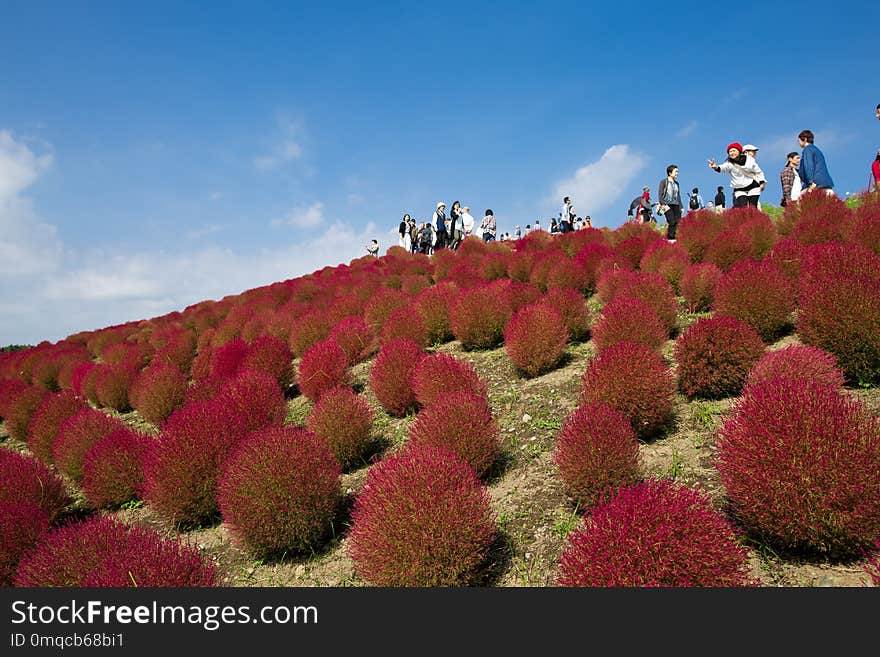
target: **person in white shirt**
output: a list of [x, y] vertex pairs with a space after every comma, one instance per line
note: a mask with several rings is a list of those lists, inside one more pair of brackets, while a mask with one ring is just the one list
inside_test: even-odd
[[[713, 158], [708, 160], [709, 167], [719, 173], [728, 173], [731, 177], [731, 185], [733, 189], [734, 207], [740, 207], [749, 206], [758, 207], [760, 195], [766, 185], [766, 179], [763, 172], [752, 155], [745, 154], [743, 147], [737, 142], [733, 142], [727, 147], [728, 157], [722, 164], [717, 164]], [[751, 151], [757, 151], [757, 147], [751, 147]]]
[[472, 235], [475, 223], [474, 217], [470, 214], [470, 209], [468, 206], [464, 206], [460, 216], [461, 226], [463, 235], [462, 239], [466, 239], [468, 236]]
[[784, 207], [792, 202], [796, 202], [801, 194], [802, 190], [802, 182], [798, 172], [798, 168], [801, 158], [800, 154], [796, 152], [790, 152], [787, 156], [787, 162], [785, 167], [780, 174], [783, 196], [780, 204]]

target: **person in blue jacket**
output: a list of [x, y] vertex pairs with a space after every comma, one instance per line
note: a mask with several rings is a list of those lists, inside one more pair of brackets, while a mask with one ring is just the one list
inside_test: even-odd
[[814, 134], [809, 130], [802, 130], [797, 137], [802, 150], [801, 159], [798, 171], [803, 187], [803, 191], [818, 189], [824, 189], [829, 194], [833, 193], [834, 183], [828, 171], [824, 156], [820, 150], [814, 144]]

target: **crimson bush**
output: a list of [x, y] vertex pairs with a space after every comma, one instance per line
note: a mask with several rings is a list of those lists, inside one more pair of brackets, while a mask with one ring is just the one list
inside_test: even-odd
[[340, 386], [324, 393], [314, 405], [306, 421], [306, 428], [330, 446], [337, 460], [344, 469], [354, 464], [364, 455], [371, 439], [370, 433], [374, 419], [374, 414], [367, 400], [346, 386]]
[[553, 458], [568, 493], [582, 509], [589, 509], [606, 500], [619, 489], [637, 481], [639, 474], [638, 454], [639, 450], [638, 442], [629, 420], [619, 411], [604, 403], [590, 402], [579, 407], [567, 417], [557, 437]]
[[690, 312], [705, 312], [711, 309], [714, 301], [716, 288], [723, 275], [721, 269], [716, 265], [709, 263], [699, 263], [688, 266], [683, 275], [680, 286], [681, 292], [686, 301]]
[[589, 334], [591, 319], [591, 312], [584, 296], [578, 291], [571, 288], [550, 288], [542, 298], [543, 302], [553, 308], [561, 315], [570, 339], [576, 341], [585, 341]]
[[417, 402], [412, 380], [413, 373], [421, 358], [425, 356], [425, 352], [413, 341], [406, 339], [396, 339], [385, 344], [379, 352], [370, 371], [370, 388], [384, 410], [392, 416], [401, 417], [411, 410], [415, 409]]
[[317, 343], [308, 349], [301, 359], [296, 377], [297, 382], [301, 393], [310, 400], [315, 401], [326, 391], [346, 382], [348, 367], [348, 356], [335, 340], [327, 339]]
[[563, 586], [590, 587], [742, 587], [756, 584], [750, 576], [747, 550], [737, 543], [737, 536], [726, 518], [712, 506], [707, 494], [668, 481], [648, 480], [623, 490], [608, 502], [596, 508], [581, 528], [572, 533], [559, 562], [559, 584]]
[[408, 307], [412, 303], [412, 299], [409, 295], [397, 290], [386, 289], [378, 292], [366, 303], [364, 310], [364, 318], [374, 331], [378, 333], [381, 329], [383, 325], [392, 314], [399, 309]]
[[341, 470], [328, 444], [309, 431], [296, 427], [271, 427], [253, 433], [243, 440], [225, 464], [218, 482], [217, 497], [222, 516], [236, 538], [258, 556], [277, 556], [290, 551], [299, 552], [313, 548], [329, 531], [341, 498], [339, 478]]
[[654, 350], [659, 350], [665, 343], [669, 336], [668, 329], [650, 306], [640, 299], [619, 296], [610, 301], [602, 310], [601, 314], [595, 319], [591, 328], [591, 336], [599, 352], [617, 343], [628, 341], [644, 345]]
[[429, 344], [440, 344], [451, 340], [453, 336], [450, 320], [450, 308], [458, 293], [457, 286], [451, 283], [443, 283], [431, 287], [422, 292], [416, 299], [416, 304], [426, 328]]
[[568, 332], [561, 316], [555, 309], [546, 304], [539, 302], [524, 307], [516, 312], [510, 320], [504, 330], [504, 344], [505, 350], [512, 363], [529, 377], [533, 377], [553, 369], [562, 359], [568, 340]]
[[838, 389], [817, 381], [781, 377], [761, 382], [748, 388], [719, 432], [717, 466], [736, 517], [752, 533], [765, 542], [788, 549], [803, 549], [855, 555], [869, 547], [880, 533], [880, 422], [860, 403]]
[[264, 372], [270, 375], [275, 379], [282, 390], [286, 390], [293, 382], [293, 356], [287, 344], [282, 340], [276, 337], [264, 335], [256, 338], [252, 341], [241, 364], [241, 369], [254, 370]]
[[501, 343], [505, 326], [510, 318], [512, 311], [508, 300], [493, 283], [464, 291], [452, 305], [450, 311], [450, 318], [453, 334], [465, 349], [487, 349], [495, 347]]
[[247, 430], [254, 430], [270, 425], [282, 425], [286, 415], [286, 403], [284, 394], [274, 376], [265, 372], [243, 369], [234, 377], [229, 378], [217, 394], [216, 400], [238, 415], [244, 418]]
[[328, 336], [331, 326], [324, 312], [314, 311], [306, 314], [296, 319], [290, 327], [289, 336], [289, 345], [294, 356], [300, 359], [310, 347]]
[[53, 460], [56, 467], [75, 482], [81, 482], [83, 474], [83, 463], [86, 452], [105, 436], [116, 430], [125, 429], [125, 425], [121, 420], [89, 407], [82, 410], [62, 422], [59, 431], [52, 448]]
[[764, 352], [764, 345], [759, 334], [747, 324], [731, 317], [718, 316], [709, 318], [701, 318], [676, 339], [674, 350], [680, 390], [690, 399], [697, 398], [717, 399], [740, 394], [749, 371]]
[[776, 377], [798, 378], [816, 381], [835, 388], [841, 388], [846, 380], [833, 355], [823, 350], [807, 345], [797, 345], [793, 344], [780, 349], [765, 352], [749, 371], [746, 382], [746, 388]]
[[731, 267], [722, 277], [715, 290], [714, 308], [719, 314], [733, 317], [747, 324], [757, 331], [765, 342], [771, 342], [783, 334], [791, 324], [791, 316], [795, 308], [795, 296], [790, 282], [778, 268], [770, 262], [746, 260]]
[[401, 338], [409, 338], [424, 348], [428, 345], [428, 331], [417, 308], [410, 305], [393, 312], [382, 326], [379, 338], [380, 344], [384, 344], [394, 339]]
[[169, 365], [159, 362], [152, 364], [144, 369], [138, 374], [131, 387], [130, 395], [133, 407], [140, 415], [146, 421], [157, 425], [164, 421], [174, 410], [182, 405], [186, 398], [188, 383], [187, 376], [173, 365]]
[[473, 366], [467, 362], [445, 353], [434, 353], [421, 358], [412, 372], [412, 386], [417, 402], [423, 406], [428, 406], [444, 396], [456, 391], [466, 391], [483, 397], [487, 397], [487, 385], [481, 380]]
[[98, 366], [99, 373], [95, 382], [95, 390], [98, 402], [102, 406], [121, 412], [131, 410], [131, 404], [129, 398], [129, 390], [139, 370], [134, 366], [125, 362], [117, 365], [102, 365]]
[[461, 586], [475, 583], [495, 537], [494, 517], [488, 492], [469, 465], [453, 452], [431, 445], [408, 446], [373, 466], [355, 501], [349, 544], [349, 553], [354, 563], [356, 573], [368, 583], [377, 586]]
[[335, 339], [347, 356], [349, 365], [354, 365], [369, 357], [373, 351], [373, 344], [374, 336], [372, 330], [364, 319], [358, 316], [350, 316], [342, 319], [333, 326], [327, 338]]
[[630, 422], [639, 439], [648, 439], [659, 434], [672, 418], [676, 381], [660, 355], [648, 347], [630, 342], [620, 342], [604, 350], [591, 360], [582, 378], [580, 405], [595, 402], [605, 403], [621, 412]]
[[109, 433], [87, 451], [84, 458], [82, 488], [86, 498], [96, 508], [110, 508], [118, 506], [130, 500], [143, 496], [144, 478], [144, 463], [154, 442], [153, 438], [128, 428]]
[[0, 535], [2, 539], [0, 543], [0, 587], [10, 586], [20, 559], [25, 553], [35, 546], [41, 537], [49, 530], [50, 522], [47, 512], [36, 504], [24, 502], [9, 502], [0, 500]]
[[0, 449], [0, 503], [36, 505], [45, 511], [50, 521], [54, 520], [71, 501], [65, 490], [63, 479], [34, 457], [7, 449]]
[[6, 430], [11, 437], [22, 442], [27, 440], [30, 423], [37, 409], [47, 397], [53, 393], [42, 387], [28, 385], [18, 390], [17, 394], [11, 395], [4, 415], [5, 419]]
[[77, 397], [70, 391], [61, 391], [63, 392], [48, 395], [37, 408], [32, 417], [29, 427], [27, 440], [30, 451], [45, 463], [51, 465], [53, 464], [52, 446], [59, 433], [61, 423], [87, 406], [85, 401]]

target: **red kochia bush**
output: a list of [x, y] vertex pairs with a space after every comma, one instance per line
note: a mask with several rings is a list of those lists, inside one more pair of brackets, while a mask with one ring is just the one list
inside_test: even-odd
[[[9, 412], [12, 402], [23, 392], [32, 387], [20, 380], [0, 379], [0, 419], [4, 419], [8, 417]], [[9, 352], [13, 354], [16, 352]]]
[[632, 484], [638, 479], [639, 471], [638, 456], [639, 448], [636, 436], [628, 419], [619, 411], [603, 403], [592, 402], [582, 405], [567, 417], [558, 435], [553, 457], [568, 494], [584, 509], [589, 509], [606, 500], [620, 488]]
[[97, 395], [94, 388], [96, 377], [100, 370], [97, 364], [90, 362], [83, 362], [76, 366], [71, 375], [71, 389], [76, 395], [93, 402], [97, 404]]
[[0, 567], [0, 587], [10, 586], [20, 558], [37, 543], [40, 538], [49, 530], [50, 524], [49, 517], [46, 511], [35, 504], [29, 503], [0, 501]]
[[589, 335], [591, 316], [590, 310], [585, 298], [580, 292], [571, 288], [550, 288], [542, 298], [543, 302], [553, 308], [561, 315], [570, 339], [578, 341], [583, 340]]
[[487, 386], [480, 378], [474, 368], [467, 362], [445, 353], [434, 353], [426, 356], [419, 361], [412, 374], [412, 385], [417, 401], [423, 406], [428, 406], [444, 396], [456, 391], [466, 391], [483, 397], [487, 397]]
[[57, 468], [77, 483], [81, 481], [83, 474], [83, 463], [86, 452], [105, 436], [116, 430], [125, 429], [125, 425], [121, 420], [89, 407], [80, 411], [75, 415], [62, 422], [58, 435], [53, 444], [53, 460]]
[[408, 446], [372, 467], [355, 501], [348, 549], [357, 574], [370, 584], [378, 586], [461, 586], [475, 583], [495, 536], [494, 518], [487, 489], [481, 485], [472, 468], [453, 452], [430, 445]]
[[367, 358], [372, 353], [374, 336], [371, 328], [362, 317], [350, 316], [342, 319], [332, 328], [328, 337], [335, 340], [347, 355], [349, 365], [353, 365]]
[[71, 500], [65, 491], [63, 479], [34, 457], [5, 449], [0, 449], [0, 502], [15, 504], [33, 504], [45, 510], [51, 522]]
[[659, 274], [637, 273], [633, 276], [628, 276], [620, 280], [613, 297], [628, 297], [641, 300], [651, 307], [670, 332], [676, 328], [677, 324], [678, 303], [673, 289], [670, 283]]
[[874, 550], [873, 555], [869, 552], [866, 558], [866, 571], [870, 577], [874, 587], [880, 587], [880, 539], [877, 539], [874, 544]]
[[306, 421], [307, 428], [330, 446], [341, 467], [347, 468], [363, 456], [370, 442], [370, 433], [374, 417], [373, 411], [366, 399], [345, 386], [340, 386], [324, 393], [314, 406]]
[[209, 373], [213, 376], [219, 376], [223, 377], [234, 376], [240, 369], [249, 349], [248, 345], [242, 338], [236, 338], [216, 347], [212, 350]]
[[478, 476], [483, 476], [496, 459], [500, 451], [500, 431], [497, 422], [493, 419], [489, 405], [485, 398], [469, 392], [456, 392], [443, 396], [419, 413], [409, 428], [408, 438], [412, 444], [421, 444], [425, 443], [449, 449], [457, 454], [473, 467]]
[[755, 585], [749, 574], [747, 549], [738, 544], [732, 527], [722, 514], [713, 507], [707, 495], [669, 481], [649, 480], [624, 489], [607, 503], [595, 509], [583, 526], [572, 534], [560, 559], [559, 584], [563, 586], [592, 587], [740, 587]]
[[678, 367], [679, 388], [689, 399], [698, 398], [717, 399], [740, 394], [749, 371], [764, 352], [764, 345], [759, 334], [747, 324], [726, 315], [699, 319], [675, 340], [674, 354]]
[[711, 211], [699, 211], [697, 212], [689, 212], [680, 222], [676, 236], [676, 244], [684, 248], [693, 263], [697, 263], [703, 261], [706, 250], [709, 246], [725, 228], [726, 222], [723, 216]]
[[289, 551], [300, 552], [316, 545], [329, 532], [341, 495], [339, 480], [341, 470], [328, 444], [306, 429], [291, 427], [272, 427], [250, 434], [238, 447], [225, 464], [218, 482], [218, 503], [222, 516], [234, 535], [258, 556], [275, 556]]
[[412, 298], [407, 294], [397, 290], [385, 289], [377, 292], [366, 304], [364, 310], [364, 318], [371, 327], [378, 333], [385, 322], [391, 315], [395, 311], [409, 306], [412, 302]]
[[54, 441], [58, 435], [61, 423], [87, 406], [86, 402], [69, 391], [63, 391], [59, 393], [48, 395], [36, 409], [29, 425], [28, 436], [28, 447], [33, 454], [49, 465], [53, 464], [52, 447]]
[[733, 265], [721, 279], [716, 288], [714, 307], [719, 314], [733, 317], [744, 322], [756, 330], [765, 342], [771, 342], [782, 334], [790, 324], [790, 318], [795, 308], [795, 296], [790, 282], [776, 266], [768, 262], [748, 260]]
[[31, 420], [37, 409], [46, 397], [53, 394], [44, 388], [28, 385], [10, 398], [6, 411], [5, 419], [6, 429], [9, 435], [13, 438], [20, 441], [27, 441], [28, 431]]
[[187, 376], [177, 368], [160, 362], [152, 364], [140, 372], [132, 385], [130, 395], [133, 406], [145, 421], [155, 424], [161, 424], [173, 411], [184, 403], [188, 385]]
[[425, 352], [413, 341], [406, 339], [396, 339], [384, 345], [374, 361], [370, 374], [370, 387], [383, 409], [390, 415], [401, 417], [416, 407], [417, 402], [412, 380], [413, 373], [421, 358], [425, 356]]
[[111, 432], [87, 451], [84, 458], [82, 488], [88, 501], [96, 508], [114, 507], [143, 495], [145, 460], [154, 442], [153, 438], [127, 428]]
[[246, 427], [250, 431], [272, 424], [281, 425], [286, 417], [286, 403], [284, 394], [274, 377], [266, 372], [243, 369], [235, 377], [229, 378], [216, 395], [216, 400], [227, 407], [230, 411], [244, 418]]
[[591, 329], [591, 336], [598, 350], [601, 351], [621, 342], [628, 341], [644, 345], [654, 350], [659, 350], [669, 337], [668, 329], [651, 307], [641, 300], [627, 297], [616, 297], [602, 309], [601, 314], [595, 319]]
[[567, 344], [568, 334], [562, 316], [554, 309], [546, 304], [539, 302], [524, 307], [516, 312], [506, 326], [504, 332], [505, 351], [513, 364], [528, 376], [533, 377], [553, 369], [561, 360]]
[[296, 319], [291, 326], [289, 334], [289, 345], [294, 356], [301, 357], [314, 344], [326, 338], [330, 330], [330, 324], [325, 314], [317, 311], [302, 316]]
[[683, 274], [680, 286], [681, 292], [687, 303], [690, 312], [705, 312], [711, 309], [714, 301], [716, 288], [724, 273], [717, 265], [710, 263], [698, 263], [688, 267]]
[[212, 400], [187, 404], [176, 411], [168, 418], [159, 436], [155, 449], [151, 450], [145, 466], [147, 503], [161, 516], [171, 522], [192, 526], [213, 519], [217, 512], [215, 490], [218, 471], [230, 452], [247, 433], [247, 418], [227, 408], [221, 401]]
[[862, 405], [837, 389], [816, 381], [787, 378], [775, 378], [749, 387], [719, 432], [717, 467], [736, 516], [751, 532], [767, 542], [785, 548], [808, 549], [856, 555], [871, 544], [880, 533], [880, 422]]
[[287, 344], [282, 340], [276, 337], [264, 335], [256, 338], [251, 343], [241, 364], [241, 369], [254, 370], [264, 372], [272, 376], [283, 390], [290, 386], [293, 382], [293, 368], [292, 364], [293, 356]]
[[501, 281], [495, 284], [496, 288], [506, 295], [510, 305], [511, 312], [515, 312], [523, 307], [531, 304], [542, 298], [542, 293], [536, 286], [530, 283], [509, 281]]
[[410, 306], [394, 311], [382, 326], [379, 338], [380, 344], [384, 344], [394, 339], [401, 338], [411, 339], [424, 348], [428, 345], [427, 329], [417, 308]]
[[486, 349], [498, 346], [502, 341], [504, 328], [511, 316], [511, 307], [505, 295], [499, 293], [502, 288], [498, 286], [498, 282], [465, 290], [451, 306], [450, 317], [453, 334], [461, 343], [465, 349]]
[[218, 577], [216, 566], [209, 560], [200, 555], [197, 547], [176, 541], [163, 539], [158, 533], [145, 527], [127, 526], [114, 518], [96, 516], [85, 521], [68, 524], [49, 533], [39, 547], [22, 559], [13, 584], [20, 587], [205, 587], [216, 585]]
[[332, 339], [326, 339], [310, 347], [303, 356], [300, 362], [296, 378], [301, 393], [310, 400], [316, 401], [323, 392], [345, 383], [348, 364], [348, 358], [346, 354], [336, 341]]
[[844, 383], [844, 376], [833, 355], [823, 350], [811, 346], [793, 344], [783, 348], [764, 353], [747, 374], [746, 387], [758, 384], [776, 377], [797, 378], [816, 381], [835, 388], [841, 388]]
[[426, 327], [429, 344], [438, 344], [447, 342], [453, 337], [449, 314], [451, 305], [456, 298], [459, 290], [455, 284], [444, 282], [428, 288], [418, 295], [416, 303], [419, 312]]
[[126, 363], [115, 365], [101, 365], [98, 369], [99, 373], [95, 383], [95, 389], [98, 401], [100, 405], [122, 412], [132, 409], [129, 398], [129, 390], [139, 370], [134, 366]]
[[621, 342], [604, 350], [590, 362], [582, 378], [580, 406], [592, 402], [602, 402], [620, 411], [628, 419], [639, 438], [647, 439], [659, 433], [671, 419], [675, 392], [675, 380], [660, 355], [648, 347], [630, 342]]

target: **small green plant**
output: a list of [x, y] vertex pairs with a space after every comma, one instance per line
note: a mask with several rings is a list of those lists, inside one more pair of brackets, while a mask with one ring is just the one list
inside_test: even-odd
[[133, 499], [123, 503], [120, 507], [120, 509], [125, 510], [135, 510], [140, 508], [144, 506], [144, 501], [139, 499]]
[[675, 480], [683, 474], [685, 466], [685, 460], [681, 452], [676, 448], [672, 448], [672, 458], [669, 469], [669, 479]]
[[539, 429], [556, 430], [560, 429], [562, 425], [562, 420], [558, 419], [545, 419], [537, 419], [532, 422], [534, 427]]
[[559, 539], [565, 539], [569, 534], [577, 525], [580, 520], [579, 512], [579, 506], [576, 505], [571, 511], [565, 511], [557, 512], [557, 518], [553, 528], [554, 532]]
[[710, 428], [714, 426], [716, 416], [720, 415], [722, 411], [718, 405], [712, 402], [697, 402], [691, 406], [691, 423], [701, 427]]

